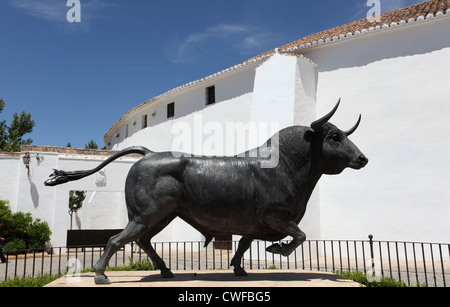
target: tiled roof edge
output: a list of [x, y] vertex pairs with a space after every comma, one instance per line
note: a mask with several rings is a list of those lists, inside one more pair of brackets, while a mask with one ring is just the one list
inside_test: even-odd
[[[303, 52], [313, 47], [323, 45], [361, 36], [391, 29], [396, 28], [400, 26], [404, 26], [421, 23], [425, 21], [430, 21], [450, 16], [450, 9], [448, 9], [444, 12], [439, 10], [436, 14], [421, 15], [416, 18], [410, 18], [407, 20], [402, 19], [395, 22], [385, 23], [370, 27], [365, 27], [359, 30], [354, 31], [350, 31], [345, 34], [342, 33], [338, 35], [329, 36], [318, 39], [312, 39], [308, 40], [308, 37], [302, 39], [283, 46], [279, 48], [280, 52]], [[324, 31], [310, 36], [317, 36], [332, 30]], [[344, 26], [333, 28], [338, 29], [345, 27], [345, 24]]]

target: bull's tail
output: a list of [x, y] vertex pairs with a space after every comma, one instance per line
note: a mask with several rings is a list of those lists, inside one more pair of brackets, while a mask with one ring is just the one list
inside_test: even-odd
[[101, 170], [107, 165], [117, 159], [123, 156], [130, 154], [139, 154], [146, 155], [152, 152], [148, 149], [144, 147], [131, 147], [123, 150], [113, 155], [106, 160], [97, 167], [91, 170], [81, 171], [63, 171], [54, 169], [54, 173], [49, 176], [51, 178], [43, 183], [47, 186], [54, 186], [81, 179], [91, 175]]

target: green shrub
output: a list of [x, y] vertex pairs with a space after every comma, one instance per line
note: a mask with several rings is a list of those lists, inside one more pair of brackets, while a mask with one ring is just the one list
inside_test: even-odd
[[2, 237], [6, 239], [5, 250], [11, 251], [15, 249], [41, 249], [45, 248], [46, 243], [50, 241], [51, 231], [48, 223], [39, 219], [33, 220], [31, 213], [26, 213], [20, 212], [13, 213], [8, 205], [10, 201], [0, 200], [0, 218], [3, 222], [3, 225], [1, 229]]
[[46, 221], [41, 222], [40, 218], [35, 220], [35, 221], [30, 224], [28, 233], [29, 237], [29, 248], [32, 249], [40, 249], [45, 248], [46, 243], [50, 241], [51, 231]]
[[[362, 272], [358, 272], [352, 271], [353, 272], [345, 271], [344, 272], [336, 271], [335, 274], [347, 279], [349, 279], [359, 283], [367, 287], [408, 287], [407, 284], [402, 281], [398, 281], [392, 278], [386, 277], [382, 277], [374, 281], [369, 281], [368, 275]], [[416, 285], [419, 287], [424, 285]]]
[[151, 261], [147, 259], [144, 259], [138, 262], [134, 262], [133, 259], [130, 258], [130, 262], [128, 271], [151, 271], [155, 270], [155, 269]]
[[130, 257], [129, 256], [129, 261], [130, 261], [129, 265], [125, 265], [125, 264], [120, 266], [110, 267], [107, 268], [106, 271], [148, 271], [155, 270], [151, 261], [144, 259], [138, 262], [134, 262], [132, 258]]
[[24, 240], [16, 238], [17, 239], [14, 239], [5, 244], [5, 245], [3, 248], [3, 252], [6, 254], [12, 255], [26, 252], [26, 247], [27, 249], [26, 243]]
[[45, 275], [40, 275], [33, 277], [27, 276], [29, 277], [19, 277], [17, 276], [13, 279], [9, 279], [6, 281], [0, 282], [0, 288], [3, 287], [42, 287], [61, 277], [63, 275], [57, 275], [43, 274]]
[[[129, 265], [125, 265], [125, 264], [118, 266], [108, 267], [107, 266], [106, 271], [151, 271], [155, 270], [153, 265], [151, 261], [147, 259], [144, 259], [140, 261], [136, 262], [130, 257], [129, 256], [129, 261], [130, 261]], [[82, 273], [91, 272], [93, 270], [89, 268], [87, 269], [82, 270]]]

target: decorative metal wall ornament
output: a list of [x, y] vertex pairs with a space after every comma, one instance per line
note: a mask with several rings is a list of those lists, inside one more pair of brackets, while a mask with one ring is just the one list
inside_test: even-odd
[[[56, 170], [45, 183], [48, 187], [80, 179], [92, 175], [122, 156], [134, 153], [143, 154], [144, 158], [134, 164], [130, 170], [125, 185], [125, 193], [129, 218], [128, 224], [121, 233], [111, 238], [101, 258], [93, 267], [96, 274], [95, 280], [96, 284], [110, 284], [109, 279], [103, 274], [111, 257], [122, 247], [133, 240], [149, 255], [156, 269], [161, 270], [162, 277], [168, 278], [173, 277], [172, 273], [150, 244], [150, 239], [167, 226], [175, 217], [179, 217], [203, 234], [206, 240], [205, 247], [218, 234], [233, 234], [242, 236], [235, 255], [231, 261], [236, 276], [248, 275], [241, 266], [241, 258], [254, 239], [270, 241], [278, 241], [289, 235], [294, 239], [288, 244], [274, 244], [267, 248], [268, 252], [288, 256], [306, 240], [306, 235], [298, 226], [305, 213], [308, 201], [318, 181], [323, 174], [339, 174], [346, 168], [360, 169], [367, 165], [368, 160], [348, 138], [359, 126], [361, 117], [353, 128], [345, 132], [328, 122], [339, 107], [340, 100], [334, 109], [324, 117], [312, 123], [311, 127], [297, 126], [286, 128], [277, 133], [271, 141], [278, 140], [279, 146], [267, 147], [267, 143], [238, 157], [190, 157], [169, 152], [153, 152], [143, 147], [132, 147], [116, 153], [93, 170], [68, 172]], [[279, 164], [271, 169], [261, 167], [270, 150], [279, 150]]]

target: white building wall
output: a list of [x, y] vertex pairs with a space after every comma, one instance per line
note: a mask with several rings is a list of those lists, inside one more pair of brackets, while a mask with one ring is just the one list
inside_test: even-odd
[[[43, 189], [43, 184], [50, 174], [48, 171], [58, 167], [58, 156], [54, 153], [44, 154], [40, 152], [30, 152], [30, 174], [28, 178], [26, 168], [24, 167], [19, 170], [18, 184], [19, 182], [18, 197], [16, 211], [31, 212], [34, 218], [38, 218], [48, 222], [51, 226], [54, 222], [55, 198], [55, 191], [52, 189]], [[37, 154], [41, 155], [44, 159], [43, 161], [39, 161], [35, 158]]]
[[275, 54], [261, 66], [257, 68], [257, 74], [255, 80], [251, 114], [251, 122], [256, 124], [263, 123], [275, 123], [274, 130], [269, 136], [259, 131], [250, 131], [252, 136], [250, 146], [252, 148], [258, 147], [279, 130], [293, 125], [293, 111], [295, 103], [295, 86], [297, 57], [279, 54]]
[[[250, 131], [250, 148], [257, 147], [264, 143], [267, 139], [280, 130], [295, 125], [309, 125], [315, 118], [315, 113], [317, 77], [317, 66], [308, 59], [291, 55], [275, 54], [265, 63], [257, 68], [251, 111], [251, 122], [257, 125], [252, 127], [260, 128], [260, 124], [266, 123], [267, 127], [271, 129], [270, 133], [265, 133], [264, 129]], [[300, 225], [301, 229], [307, 234], [308, 238], [320, 238], [320, 219], [319, 196], [318, 189], [316, 188], [310, 199], [306, 213]]]
[[[67, 231], [70, 227], [70, 221], [68, 210], [69, 193], [71, 190], [78, 191], [88, 191], [88, 196], [79, 213], [78, 220], [74, 219], [73, 224], [73, 229], [119, 229], [124, 228], [128, 221], [123, 192], [127, 173], [138, 157], [124, 157], [108, 165], [101, 174], [96, 174], [81, 180], [54, 187], [46, 187], [44, 183], [55, 168], [70, 171], [92, 169], [99, 165], [107, 156], [96, 154], [83, 154], [63, 153], [67, 149], [57, 148], [48, 149], [44, 146], [30, 146], [30, 173], [29, 177], [22, 159], [23, 153], [19, 156], [1, 155], [0, 160], [0, 168], [8, 172], [5, 180], [0, 183], [0, 199], [10, 200], [10, 208], [15, 212], [19, 211], [31, 213], [34, 219], [38, 218], [48, 223], [52, 231], [51, 243], [56, 247], [65, 246]], [[38, 154], [43, 158], [42, 162], [35, 159]], [[40, 151], [43, 147], [45, 151]]]
[[[232, 122], [241, 121], [245, 123], [249, 121], [247, 109], [251, 97], [255, 75], [255, 71], [251, 66], [215, 79], [214, 81], [204, 82], [178, 92], [167, 95], [154, 102], [150, 103], [134, 115], [124, 121], [110, 140], [110, 148], [114, 150], [123, 149], [129, 146], [138, 144], [155, 151], [166, 151], [171, 150], [173, 138], [172, 127], [173, 123], [179, 121], [183, 123], [188, 123], [193, 126], [194, 121], [200, 119], [197, 115], [202, 114], [202, 123], [217, 122], [225, 123], [227, 120]], [[216, 99], [216, 104], [206, 106], [206, 88], [215, 85]], [[167, 119], [167, 105], [175, 101], [175, 117]], [[142, 117], [147, 114], [148, 128], [142, 130]], [[129, 132], [126, 138], [126, 128], [127, 124]], [[118, 133], [119, 137], [114, 137]]]
[[316, 120], [316, 101], [318, 78], [318, 65], [312, 62], [308, 59], [301, 56], [297, 60], [295, 83], [295, 100], [293, 125], [309, 126], [312, 122]]
[[318, 102], [317, 114], [326, 114], [334, 105], [337, 97], [342, 97], [341, 107], [331, 121], [346, 130], [354, 124], [359, 114], [363, 115], [361, 126], [351, 138], [370, 160], [365, 169], [359, 171], [347, 170], [337, 177], [325, 176], [320, 181], [321, 230], [323, 239], [366, 239], [371, 232], [377, 240], [396, 240], [448, 242], [450, 230], [450, 197], [448, 177], [450, 166], [446, 161], [450, 152], [450, 106], [447, 91], [450, 80], [450, 42], [448, 38], [450, 23], [448, 18], [436, 22], [428, 22], [412, 27], [387, 31], [314, 50], [306, 55], [319, 64]]
[[19, 177], [22, 161], [21, 157], [17, 155], [8, 154], [4, 154], [0, 155], [0, 168], [1, 172], [0, 181], [0, 200], [9, 200], [11, 209], [15, 209], [17, 205], [18, 192], [18, 188]]

